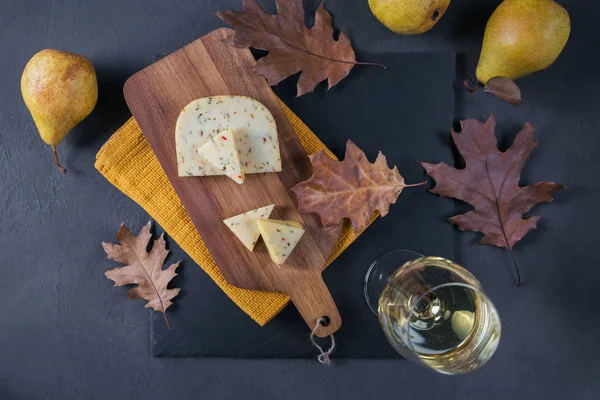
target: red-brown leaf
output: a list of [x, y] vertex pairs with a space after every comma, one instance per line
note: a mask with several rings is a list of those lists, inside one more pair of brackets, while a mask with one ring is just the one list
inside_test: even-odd
[[165, 312], [167, 308], [173, 304], [171, 300], [180, 292], [180, 288], [170, 289], [166, 288], [170, 281], [176, 276], [176, 272], [179, 262], [173, 264], [166, 269], [161, 269], [168, 252], [164, 238], [164, 234], [154, 242], [150, 253], [146, 251], [147, 246], [152, 237], [150, 230], [151, 223], [147, 223], [141, 230], [138, 236], [133, 235], [123, 223], [116, 237], [122, 245], [102, 242], [102, 246], [107, 254], [107, 258], [127, 265], [123, 267], [119, 267], [105, 272], [105, 276], [115, 282], [115, 286], [121, 286], [131, 284], [138, 285], [127, 292], [126, 297], [132, 299], [143, 298], [149, 302], [144, 306], [162, 313], [170, 330]]
[[294, 0], [276, 0], [277, 14], [273, 15], [266, 13], [255, 0], [243, 0], [244, 11], [240, 12], [229, 10], [215, 13], [219, 18], [235, 28], [234, 45], [238, 47], [249, 47], [269, 51], [268, 55], [259, 59], [254, 71], [265, 77], [270, 85], [276, 85], [284, 79], [302, 70], [297, 87], [299, 96], [313, 91], [317, 84], [327, 78], [329, 89], [345, 78], [356, 63], [355, 55], [348, 37], [341, 31], [338, 40], [334, 40], [331, 16], [322, 3], [316, 13], [315, 22], [312, 28], [307, 28], [304, 22], [304, 11], [302, 1]]
[[451, 197], [467, 202], [473, 206], [474, 210], [449, 218], [450, 222], [454, 223], [462, 230], [469, 230], [484, 233], [481, 243], [510, 249], [531, 230], [537, 227], [538, 217], [523, 218], [523, 214], [527, 213], [537, 204], [552, 201], [553, 193], [563, 185], [552, 182], [541, 182], [523, 187], [519, 186], [520, 174], [530, 153], [537, 145], [534, 136], [534, 128], [528, 122], [517, 135], [511, 147], [505, 152], [499, 152], [495, 132], [496, 121], [493, 114], [486, 123], [471, 119], [461, 121], [462, 132], [452, 132], [454, 141], [466, 164], [465, 168], [460, 170], [443, 163], [437, 164], [421, 163], [427, 174], [435, 180], [436, 186], [430, 191], [444, 197]]
[[374, 164], [370, 163], [363, 151], [348, 139], [344, 161], [333, 160], [323, 151], [309, 156], [313, 167], [313, 175], [307, 180], [298, 184], [292, 188], [298, 199], [298, 207], [300, 212], [309, 213], [316, 213], [320, 215], [323, 226], [334, 226], [340, 224], [344, 218], [350, 219], [356, 233], [360, 232], [366, 228], [373, 213], [378, 210], [382, 217], [388, 214], [389, 206], [395, 202], [399, 195], [405, 187], [415, 185], [406, 185], [396, 166], [390, 170], [385, 156], [380, 152]]

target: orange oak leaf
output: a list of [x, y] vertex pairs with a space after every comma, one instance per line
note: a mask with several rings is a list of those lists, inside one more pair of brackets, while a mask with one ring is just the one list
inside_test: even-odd
[[163, 234], [154, 242], [150, 252], [145, 251], [152, 236], [150, 232], [151, 223], [150, 222], [141, 229], [137, 237], [122, 223], [116, 236], [121, 245], [103, 242], [102, 245], [107, 255], [107, 258], [127, 265], [123, 267], [115, 268], [105, 272], [105, 276], [115, 282], [115, 286], [121, 286], [131, 284], [138, 284], [127, 292], [126, 297], [132, 299], [143, 298], [149, 302], [144, 306], [162, 313], [168, 328], [171, 329], [165, 313], [168, 307], [172, 305], [171, 301], [179, 292], [180, 288], [170, 289], [166, 288], [170, 281], [177, 275], [175, 271], [179, 265], [179, 261], [173, 264], [166, 269], [161, 269], [168, 252]]
[[[524, 187], [519, 186], [520, 175], [527, 159], [537, 144], [534, 138], [534, 128], [528, 122], [517, 135], [511, 147], [505, 152], [499, 151], [495, 134], [496, 121], [493, 114], [485, 123], [472, 119], [461, 121], [462, 132], [451, 131], [455, 145], [466, 163], [465, 169], [456, 169], [444, 163], [434, 164], [420, 162], [428, 175], [435, 180], [436, 186], [430, 191], [444, 197], [451, 197], [471, 204], [475, 210], [449, 218], [449, 221], [455, 224], [462, 230], [480, 232], [485, 234], [480, 243], [491, 245], [512, 250], [513, 246], [530, 231], [536, 228], [540, 217], [523, 218], [523, 214], [527, 213], [537, 204], [552, 201], [554, 193], [564, 185], [552, 182], [540, 182]], [[517, 285], [521, 282], [518, 268], [514, 262], [517, 275]]]
[[414, 185], [406, 185], [396, 166], [389, 168], [385, 156], [380, 152], [374, 164], [370, 163], [363, 151], [348, 139], [344, 161], [333, 160], [323, 151], [309, 156], [313, 167], [313, 175], [307, 180], [298, 184], [292, 188], [298, 199], [298, 208], [300, 212], [309, 213], [318, 213], [324, 226], [335, 226], [341, 223], [345, 217], [352, 222], [355, 234], [367, 228], [371, 215], [378, 210], [382, 217], [388, 214], [389, 206], [395, 203], [402, 190], [406, 187], [421, 185], [425, 182]]
[[357, 62], [350, 41], [343, 31], [335, 41], [331, 16], [322, 2], [316, 13], [314, 25], [309, 29], [304, 22], [304, 11], [302, 1], [294, 0], [276, 0], [277, 14], [273, 15], [266, 13], [255, 0], [243, 0], [244, 11], [240, 12], [231, 9], [219, 12], [215, 15], [235, 28], [234, 45], [238, 47], [251, 47], [270, 52], [267, 56], [260, 58], [254, 68], [255, 72], [265, 77], [271, 86], [276, 85], [285, 78], [302, 71], [297, 86], [297, 96], [312, 92], [320, 81], [327, 79], [329, 89], [345, 78], [356, 64], [374, 64]]

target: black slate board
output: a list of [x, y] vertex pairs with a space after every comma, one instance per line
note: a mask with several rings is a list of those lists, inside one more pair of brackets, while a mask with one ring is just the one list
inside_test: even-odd
[[[384, 151], [389, 163], [397, 166], [409, 184], [425, 180], [424, 173], [416, 160], [442, 160], [452, 162], [453, 156], [449, 132], [453, 122], [455, 54], [451, 53], [404, 53], [394, 54], [362, 55], [361, 59], [385, 64], [388, 68], [356, 66], [347, 79], [327, 93], [322, 85], [315, 93], [296, 98], [295, 79], [287, 80], [273, 89], [284, 101], [319, 137], [339, 158], [343, 157], [346, 140], [350, 138], [374, 161], [378, 151]], [[338, 347], [334, 357], [363, 358], [399, 357], [386, 342], [377, 320], [365, 303], [362, 286], [365, 271], [374, 257], [387, 250], [398, 248], [414, 249], [424, 254], [455, 258], [455, 241], [453, 227], [443, 219], [453, 214], [454, 203], [426, 192], [426, 186], [405, 190], [388, 216], [378, 220], [327, 269], [323, 275], [342, 316], [343, 326], [336, 336]], [[209, 356], [267, 358], [315, 357], [316, 351], [309, 341], [307, 328], [294, 307], [289, 306], [262, 329], [234, 305], [201, 270], [190, 267], [193, 261], [186, 261], [187, 265], [179, 282], [183, 292], [169, 311], [169, 320], [174, 330], [168, 331], [161, 315], [152, 313], [151, 351], [154, 356]]]

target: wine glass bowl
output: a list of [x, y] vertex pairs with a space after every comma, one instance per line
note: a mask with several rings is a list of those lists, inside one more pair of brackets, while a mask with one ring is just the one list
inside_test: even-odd
[[491, 358], [498, 346], [501, 332], [500, 319], [494, 306], [475, 277], [456, 263], [440, 257], [419, 257], [406, 262], [387, 277], [381, 276], [379, 280], [385, 279], [385, 285], [379, 296], [377, 311], [380, 323], [387, 339], [397, 352], [406, 358], [431, 368], [443, 374], [460, 374], [470, 372], [482, 366]]

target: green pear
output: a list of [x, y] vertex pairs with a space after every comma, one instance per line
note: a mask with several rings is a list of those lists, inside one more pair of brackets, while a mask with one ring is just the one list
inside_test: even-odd
[[73, 128], [91, 113], [96, 104], [98, 96], [98, 87], [94, 67], [86, 57], [65, 51], [46, 49], [35, 54], [26, 65], [21, 78], [21, 90], [24, 101], [32, 116], [42, 140], [52, 147], [55, 163], [62, 172], [66, 171], [60, 164], [57, 157], [56, 148]]
[[485, 85], [489, 79], [498, 76], [503, 76], [515, 80], [547, 68], [556, 60], [567, 43], [570, 33], [571, 26], [568, 12], [560, 5], [552, 0], [504, 0], [497, 8], [491, 16], [486, 26], [480, 58], [476, 71], [477, 79]]
[[367, 0], [372, 13], [380, 22], [395, 33], [405, 35], [415, 35], [423, 33], [429, 30], [439, 21], [446, 11], [450, 3], [450, 0]]

